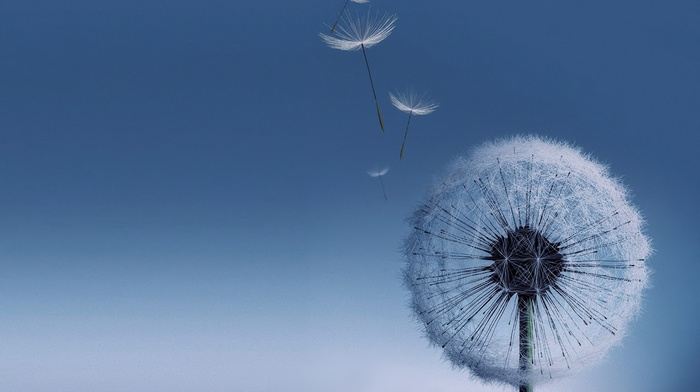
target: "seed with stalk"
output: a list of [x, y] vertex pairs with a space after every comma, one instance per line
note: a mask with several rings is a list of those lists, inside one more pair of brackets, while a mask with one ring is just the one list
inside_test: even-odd
[[346, 0], [337, 18], [330, 31], [330, 34], [333, 34], [334, 31], [348, 4], [351, 1], [355, 3], [367, 3], [370, 1], [368, 0]]
[[382, 176], [386, 174], [389, 170], [389, 167], [386, 167], [380, 170], [376, 169], [375, 169], [368, 171], [368, 174], [372, 177], [377, 177], [379, 178], [383, 193], [385, 200], [388, 200], [386, 195], [385, 188], [383, 184]]
[[628, 323], [639, 311], [648, 276], [645, 259], [651, 251], [648, 239], [642, 232], [643, 221], [637, 209], [630, 204], [625, 187], [609, 174], [607, 168], [565, 143], [530, 136], [513, 138], [486, 144], [473, 151], [470, 157], [457, 160], [444, 180], [437, 184], [412, 219], [414, 229], [405, 242], [405, 283], [412, 296], [413, 308], [431, 342], [444, 350], [444, 354], [456, 367], [465, 367], [484, 380], [509, 384], [524, 392], [531, 392], [535, 384], [573, 373], [579, 368], [603, 357], [610, 347], [620, 342]]
[[408, 113], [408, 119], [406, 128], [400, 153], [400, 159], [402, 159], [407, 135], [412, 115], [426, 115], [431, 113], [440, 105], [425, 94], [427, 93], [419, 94], [410, 88], [407, 92], [397, 92], [396, 95], [389, 93], [392, 104], [397, 108], [403, 112]]
[[366, 16], [358, 15], [354, 18], [347, 16], [343, 17], [336, 36], [332, 36], [320, 33], [319, 34], [323, 41], [331, 48], [348, 51], [362, 50], [368, 72], [381, 129], [384, 131], [384, 126], [378, 102], [370, 68], [366, 53], [366, 49], [372, 47], [385, 39], [390, 35], [394, 28], [394, 24], [397, 19], [394, 15], [385, 15], [381, 17], [377, 16], [373, 17], [368, 13]]

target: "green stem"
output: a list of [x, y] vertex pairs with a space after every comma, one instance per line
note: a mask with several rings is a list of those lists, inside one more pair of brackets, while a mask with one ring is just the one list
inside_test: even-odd
[[380, 111], [376, 94], [370, 69], [365, 49], [364, 44], [361, 44], [361, 46], [366, 64], [372, 89], [379, 121], [381, 129], [382, 129], [383, 133], [385, 130], [382, 117]]
[[385, 200], [388, 200], [386, 195], [385, 188], [383, 184], [382, 176], [380, 174], [379, 178], [382, 188], [383, 193]]
[[330, 32], [332, 35], [340, 19], [344, 12], [349, 1], [350, 0], [346, 0], [346, 1], [337, 18]]
[[400, 153], [400, 158], [401, 160], [403, 155], [405, 144], [405, 143], [409, 127], [412, 114], [412, 109], [409, 113], [408, 121], [407, 124]]
[[[529, 376], [532, 371], [533, 363], [533, 332], [534, 328], [533, 297], [518, 295], [519, 322], [519, 366], [523, 378]], [[519, 392], [534, 392], [532, 384], [523, 380], [519, 388]]]

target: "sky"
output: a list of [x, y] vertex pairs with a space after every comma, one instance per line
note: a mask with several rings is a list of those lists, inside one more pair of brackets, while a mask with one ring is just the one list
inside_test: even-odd
[[[700, 93], [700, 3], [693, 1], [580, 2], [508, 1], [437, 2], [382, 0], [347, 5], [351, 14], [396, 14], [396, 28], [386, 40], [366, 51], [387, 131], [380, 130], [362, 53], [328, 49], [317, 34], [329, 31], [344, 1], [264, 1], [180, 0], [66, 1], [4, 0], [0, 8], [0, 391], [231, 391], [235, 392], [360, 391], [500, 391], [512, 389], [485, 384], [450, 366], [425, 339], [408, 306], [409, 295], [401, 284], [401, 243], [411, 230], [406, 220], [450, 162], [480, 143], [509, 135], [533, 133], [572, 142], [605, 164], [630, 188], [632, 202], [642, 210], [655, 251], [648, 263], [653, 273], [642, 314], [631, 325], [621, 347], [613, 348], [603, 362], [537, 391], [692, 391], [698, 367], [700, 309], [695, 291], [700, 268], [693, 246], [698, 240]], [[407, 116], [390, 105], [388, 92], [411, 86], [427, 92], [441, 104], [433, 114], [412, 118], [403, 159], [398, 158]], [[383, 179], [388, 200], [384, 200], [380, 184], [367, 170], [390, 166]]]

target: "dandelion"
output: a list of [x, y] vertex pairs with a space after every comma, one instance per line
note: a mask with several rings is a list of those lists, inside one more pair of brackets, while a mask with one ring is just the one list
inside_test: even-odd
[[600, 359], [610, 346], [618, 344], [628, 323], [639, 311], [642, 291], [646, 284], [648, 274], [644, 261], [650, 252], [649, 240], [641, 231], [643, 222], [638, 212], [629, 202], [624, 187], [610, 176], [606, 168], [567, 144], [528, 135], [489, 143], [474, 150], [470, 158], [456, 160], [445, 180], [434, 187], [426, 204], [411, 218], [415, 229], [405, 242], [405, 283], [412, 295], [412, 306], [430, 341], [444, 349], [444, 354], [456, 367], [465, 367], [484, 380], [509, 384], [531, 392], [534, 384], [572, 373], [582, 365]]
[[389, 170], [389, 167], [386, 167], [380, 170], [375, 169], [368, 171], [368, 174], [372, 177], [377, 177], [379, 178], [383, 193], [385, 200], [388, 200], [386, 195], [385, 188], [383, 184], [382, 176], [386, 174]]
[[432, 113], [439, 105], [434, 101], [428, 97], [426, 93], [418, 94], [411, 89], [407, 92], [397, 92], [396, 95], [389, 93], [392, 104], [401, 111], [409, 114], [406, 128], [400, 153], [400, 160], [402, 158], [409, 126], [412, 115], [426, 115]]
[[354, 2], [355, 3], [367, 3], [370, 1], [368, 0], [346, 0], [343, 7], [340, 12], [334, 24], [331, 29], [330, 34], [334, 34], [333, 33], [337, 25], [347, 6], [350, 1]]
[[348, 17], [343, 19], [344, 23], [339, 26], [339, 30], [336, 37], [319, 33], [320, 36], [325, 43], [332, 48], [347, 51], [362, 50], [367, 68], [380, 124], [383, 132], [384, 130], [384, 125], [379, 107], [371, 72], [366, 53], [366, 49], [377, 44], [387, 38], [394, 29], [394, 24], [397, 19], [394, 15], [385, 15], [381, 18], [377, 17], [373, 18], [368, 13], [366, 17], [358, 15], [355, 19]]

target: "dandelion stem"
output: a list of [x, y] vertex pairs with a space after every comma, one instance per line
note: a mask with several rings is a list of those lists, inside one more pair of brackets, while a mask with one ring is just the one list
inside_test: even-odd
[[341, 17], [344, 12], [349, 1], [350, 0], [346, 0], [346, 1], [337, 18], [330, 32], [330, 34], [333, 34], [334, 31], [337, 26]]
[[383, 132], [385, 131], [384, 125], [383, 122], [378, 103], [378, 101], [373, 83], [371, 72], [366, 54], [366, 52], [364, 44], [361, 44], [361, 46], [366, 64], [372, 89], [373, 94], [376, 106], [378, 116], [380, 125]]
[[413, 114], [413, 111], [410, 111], [404, 136], [400, 154], [400, 159], [402, 159], [405, 144], [409, 127], [412, 114]]
[[534, 324], [533, 315], [533, 298], [529, 296], [518, 295], [519, 323], [519, 365], [521, 373], [521, 380], [519, 388], [519, 392], [533, 392], [533, 387], [531, 383], [525, 379], [529, 377], [532, 370], [533, 362], [533, 328]]
[[386, 195], [385, 188], [383, 184], [382, 176], [380, 174], [379, 178], [385, 200], [388, 200]]

